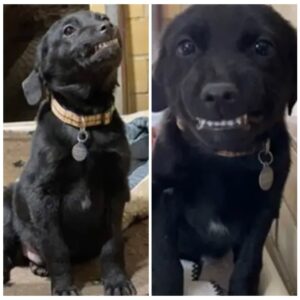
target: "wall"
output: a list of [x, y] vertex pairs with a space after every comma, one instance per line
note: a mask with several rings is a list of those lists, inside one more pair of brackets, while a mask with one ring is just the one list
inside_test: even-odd
[[[148, 109], [148, 5], [122, 5], [120, 6], [122, 13], [123, 21], [125, 29], [124, 36], [124, 49], [125, 57], [123, 59], [126, 81], [125, 98], [127, 99], [124, 104], [124, 111], [128, 113]], [[105, 12], [105, 5], [91, 5], [91, 10], [101, 12]], [[124, 30], [121, 27], [120, 30]]]

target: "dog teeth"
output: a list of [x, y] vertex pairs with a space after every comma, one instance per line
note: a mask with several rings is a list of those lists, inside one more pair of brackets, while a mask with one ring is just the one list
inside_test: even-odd
[[238, 127], [243, 125], [247, 125], [248, 119], [247, 114], [242, 115], [234, 119], [217, 121], [206, 120], [201, 118], [196, 118], [197, 123], [196, 125], [196, 129], [199, 130], [203, 129], [204, 127], [215, 128], [227, 128]]
[[196, 128], [197, 130], [201, 130], [204, 126], [206, 122], [205, 120], [198, 118], [197, 119], [197, 123]]
[[238, 125], [242, 125], [242, 118], [240, 117], [235, 119], [235, 123]]
[[242, 117], [242, 121], [244, 125], [245, 123], [245, 126], [248, 122], [248, 118], [247, 114], [244, 114]]
[[96, 44], [94, 47], [94, 50], [97, 51], [101, 49], [105, 48], [114, 44], [118, 44], [118, 40], [116, 37], [115, 39], [108, 41]]

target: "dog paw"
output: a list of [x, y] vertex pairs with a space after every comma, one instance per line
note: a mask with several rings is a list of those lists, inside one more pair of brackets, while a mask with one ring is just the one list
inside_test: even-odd
[[29, 265], [29, 267], [32, 273], [38, 276], [43, 277], [47, 277], [49, 276], [49, 272], [48, 271], [45, 267], [41, 266], [38, 265], [32, 262], [30, 262]]
[[105, 295], [136, 295], [136, 290], [134, 286], [130, 280], [125, 276], [125, 275], [121, 274], [120, 275], [116, 275], [108, 279], [103, 280], [104, 286]]
[[52, 291], [52, 295], [55, 296], [73, 296], [80, 295], [80, 294], [76, 287], [70, 286], [72, 287], [60, 288], [54, 288]]

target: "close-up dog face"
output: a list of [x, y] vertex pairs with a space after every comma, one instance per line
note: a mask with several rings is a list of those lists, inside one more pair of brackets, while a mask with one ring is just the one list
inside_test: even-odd
[[75, 102], [77, 98], [84, 99], [88, 97], [92, 91], [93, 85], [102, 88], [103, 92], [109, 92], [116, 86], [116, 71], [121, 61], [121, 41], [118, 28], [112, 24], [107, 16], [103, 14], [86, 11], [81, 11], [69, 15], [53, 24], [41, 40], [37, 53], [35, 69], [24, 83], [23, 86], [26, 97], [30, 104], [36, 104], [40, 99], [42, 95], [42, 85], [45, 85], [52, 93], [68, 97], [74, 95]]
[[193, 143], [210, 152], [216, 152], [224, 150], [233, 151], [249, 151], [263, 140], [263, 135], [279, 121], [283, 118], [286, 108], [291, 110], [296, 100], [296, 67], [297, 63], [296, 34], [293, 28], [281, 17], [269, 7], [261, 5], [201, 5], [193, 6], [176, 18], [168, 27], [162, 39], [159, 58], [155, 68], [154, 80], [158, 84], [165, 94], [166, 102], [163, 107], [169, 106], [177, 118], [180, 129], [186, 132], [185, 136]]

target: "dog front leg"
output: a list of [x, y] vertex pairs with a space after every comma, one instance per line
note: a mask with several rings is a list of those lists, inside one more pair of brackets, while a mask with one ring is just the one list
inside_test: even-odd
[[258, 288], [262, 263], [263, 247], [274, 217], [273, 211], [263, 210], [256, 219], [250, 231], [249, 235], [245, 237], [235, 254], [235, 266], [230, 280], [229, 291], [229, 295], [258, 295]]
[[178, 246], [178, 213], [172, 189], [168, 189], [160, 193], [156, 188], [154, 183], [153, 186], [153, 193], [154, 197], [159, 197], [152, 211], [152, 295], [183, 295], [183, 269], [179, 259]]
[[129, 190], [126, 186], [126, 192], [118, 197], [114, 197], [110, 204], [109, 220], [111, 228], [111, 237], [104, 245], [101, 251], [100, 259], [101, 275], [104, 286], [105, 295], [132, 295], [136, 294], [136, 289], [128, 277], [125, 271], [124, 246], [122, 234], [122, 220], [125, 202], [129, 199]]
[[79, 294], [77, 290], [72, 284], [71, 268], [69, 250], [64, 241], [59, 223], [59, 201], [53, 197], [44, 197], [34, 203], [34, 205], [31, 205], [32, 213], [31, 213], [34, 225], [36, 237], [38, 241], [38, 249], [42, 257], [45, 261], [45, 264], [51, 279], [51, 290], [53, 295], [77, 295]]

